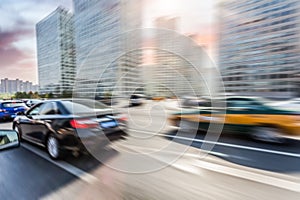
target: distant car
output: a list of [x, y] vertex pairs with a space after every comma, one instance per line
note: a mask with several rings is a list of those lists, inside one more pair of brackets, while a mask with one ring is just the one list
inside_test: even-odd
[[132, 94], [130, 98], [130, 104], [131, 106], [135, 106], [142, 105], [144, 102], [146, 98], [146, 96], [142, 94]]
[[300, 111], [300, 98], [296, 98], [292, 99], [284, 101], [280, 101], [274, 102], [271, 104], [270, 105], [280, 108], [290, 110], [296, 111]]
[[86, 150], [85, 144], [99, 147], [98, 141], [104, 139], [105, 135], [116, 133], [124, 133], [123, 131], [126, 127], [126, 117], [114, 112], [111, 108], [99, 102], [91, 100], [75, 99], [70, 99], [68, 100], [51, 100], [39, 103], [32, 107], [23, 115], [16, 117], [13, 123], [13, 129], [18, 132], [21, 138], [40, 145], [46, 148], [51, 158], [56, 159], [62, 158], [69, 153], [79, 153]]
[[166, 97], [159, 96], [156, 96], [152, 97], [152, 100], [155, 101], [162, 101], [166, 99]]
[[30, 99], [25, 102], [28, 107], [30, 107], [34, 106], [34, 105], [39, 103], [43, 101], [42, 100], [36, 99]]
[[25, 112], [28, 108], [24, 102], [15, 100], [8, 100], [6, 101], [0, 101], [0, 118], [2, 121], [14, 119], [18, 113], [23, 112]]
[[207, 131], [210, 124], [224, 124], [222, 132], [227, 133], [232, 133], [247, 134], [254, 139], [262, 141], [278, 143], [283, 143], [285, 140], [285, 136], [300, 136], [300, 112], [283, 109], [268, 105], [264, 99], [253, 97], [241, 97], [237, 96], [235, 97], [231, 97], [215, 100], [225, 103], [224, 107], [214, 107], [200, 108], [174, 113], [169, 118], [172, 124], [180, 128], [189, 130], [190, 127], [194, 127], [201, 130]]
[[183, 108], [187, 108], [204, 107], [210, 107], [211, 105], [211, 100], [209, 98], [205, 97], [199, 98], [191, 96], [186, 96], [181, 98], [181, 107]]

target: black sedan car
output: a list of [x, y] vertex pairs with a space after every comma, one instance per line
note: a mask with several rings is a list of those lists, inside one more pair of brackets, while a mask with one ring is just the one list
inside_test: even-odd
[[21, 139], [23, 139], [42, 146], [46, 148], [48, 153], [52, 159], [56, 159], [63, 158], [68, 153], [78, 153], [82, 151], [86, 151], [91, 146], [102, 146], [108, 143], [106, 135], [123, 132], [126, 127], [126, 122], [127, 118], [118, 113], [114, 113], [112, 109], [103, 104], [93, 100], [77, 99], [68, 99], [66, 100], [52, 100], [39, 103], [34, 106], [24, 113], [18, 115], [13, 122], [13, 129], [17, 131]]

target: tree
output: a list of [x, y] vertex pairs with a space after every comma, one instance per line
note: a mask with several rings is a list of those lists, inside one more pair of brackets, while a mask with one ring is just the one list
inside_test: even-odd
[[61, 97], [64, 98], [71, 98], [72, 96], [72, 91], [66, 90], [65, 89], [62, 93]]
[[45, 95], [45, 98], [50, 99], [54, 97], [54, 96], [52, 92], [48, 93]]
[[33, 97], [33, 98], [37, 99], [40, 98], [39, 93], [38, 92], [34, 92]]
[[33, 92], [32, 91], [28, 92], [28, 95], [27, 95], [31, 100], [33, 97]]

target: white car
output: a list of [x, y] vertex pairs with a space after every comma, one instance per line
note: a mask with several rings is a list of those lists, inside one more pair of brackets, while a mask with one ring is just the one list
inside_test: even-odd
[[36, 99], [30, 99], [26, 101], [26, 105], [29, 107], [31, 107], [38, 103], [42, 102], [42, 100]]
[[283, 101], [275, 102], [270, 105], [274, 106], [285, 109], [289, 110], [300, 111], [300, 98], [294, 98], [294, 99]]
[[132, 94], [130, 98], [130, 106], [137, 106], [143, 104], [145, 100], [145, 96], [142, 94]]

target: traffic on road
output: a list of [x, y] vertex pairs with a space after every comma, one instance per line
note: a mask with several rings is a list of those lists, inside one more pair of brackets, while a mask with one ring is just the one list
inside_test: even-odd
[[[83, 188], [84, 193], [95, 194], [118, 198], [134, 195], [133, 187], [140, 187], [135, 184], [135, 176], [123, 174], [122, 169], [134, 169], [143, 166], [160, 166], [158, 171], [145, 173], [142, 178], [149, 181], [143, 183], [150, 187], [151, 183], [156, 183], [153, 189], [162, 196], [175, 199], [189, 195], [181, 191], [173, 193], [168, 192], [167, 186], [180, 177], [186, 179], [187, 183], [200, 183], [203, 170], [212, 174], [215, 179], [219, 179], [224, 176], [236, 179], [246, 188], [250, 182], [260, 187], [269, 187], [283, 198], [284, 194], [294, 200], [299, 195], [300, 167], [300, 155], [299, 140], [289, 138], [285, 143], [258, 141], [250, 137], [245, 137], [241, 134], [234, 134], [227, 131], [219, 137], [218, 141], [209, 140], [205, 131], [198, 129], [196, 135], [186, 129], [175, 128], [169, 124], [170, 118], [174, 118], [174, 109], [181, 109], [174, 99], [157, 101], [145, 100], [142, 105], [131, 107], [121, 103], [113, 108], [91, 100], [74, 99], [65, 100], [48, 100], [37, 104], [26, 111], [18, 113], [14, 120], [0, 123], [0, 129], [7, 129], [16, 133], [22, 142], [21, 147], [0, 152], [1, 159], [14, 158], [4, 164], [3, 169], [8, 171], [14, 162], [22, 163], [16, 168], [16, 175], [21, 177], [32, 176], [32, 185], [22, 188], [18, 183], [17, 187], [17, 193], [13, 196], [17, 198], [23, 195], [34, 198], [55, 197], [58, 191], [68, 197], [76, 197], [70, 191], [79, 187]], [[231, 192], [236, 198], [250, 195], [254, 198], [261, 196], [243, 189], [242, 193]], [[153, 191], [147, 190], [143, 187], [141, 192], [144, 196], [136, 199], [144, 199], [144, 197], [153, 197]], [[197, 199], [204, 190], [199, 189], [194, 191], [190, 199]], [[0, 190], [2, 194], [11, 190], [14, 186], [10, 183]], [[56, 182], [55, 184], [46, 186], [40, 185], [41, 179]], [[20, 167], [31, 168], [30, 172], [25, 175], [18, 171]], [[271, 199], [274, 193], [269, 193], [267, 188], [264, 193], [266, 199]], [[217, 198], [216, 188], [210, 190], [209, 195]], [[116, 184], [121, 188], [127, 188], [129, 192], [120, 191], [115, 188]], [[205, 145], [214, 144], [213, 148], [207, 153]], [[137, 153], [141, 155], [146, 155], [147, 159], [136, 157]], [[188, 192], [190, 184], [181, 188]], [[71, 154], [61, 154], [64, 150], [68, 150]], [[158, 191], [158, 187], [165, 188], [165, 192]], [[172, 172], [173, 179], [165, 175]], [[183, 112], [182, 118], [186, 117], [186, 108]], [[166, 182], [168, 184], [159, 184], [158, 180]], [[224, 190], [225, 185], [221, 184], [219, 189]], [[161, 109], [169, 114], [163, 116]], [[158, 126], [162, 127], [159, 132], [155, 131]], [[169, 162], [172, 157], [176, 157], [175, 161]], [[101, 155], [101, 159], [94, 155], [96, 153]], [[138, 126], [149, 122], [148, 126]], [[33, 187], [40, 188], [35, 193]], [[152, 117], [149, 120], [149, 109]], [[142, 161], [143, 165], [135, 165]], [[99, 187], [107, 189], [100, 191]], [[59, 157], [64, 160], [56, 161]], [[210, 180], [205, 174], [204, 178]], [[135, 114], [139, 118], [133, 118]], [[219, 171], [220, 167], [225, 170]], [[98, 149], [93, 149], [96, 145]], [[114, 181], [110, 178], [114, 177]]]

